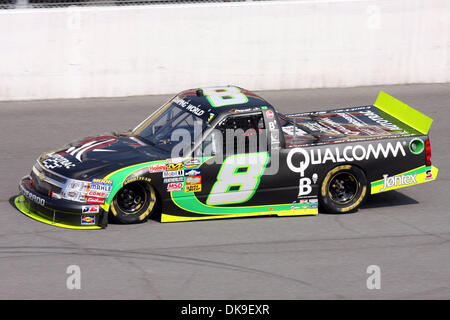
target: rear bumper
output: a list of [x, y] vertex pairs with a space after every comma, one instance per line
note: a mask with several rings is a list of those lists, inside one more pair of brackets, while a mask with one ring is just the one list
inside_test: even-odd
[[83, 212], [83, 209], [88, 209], [95, 206], [80, 203], [63, 199], [54, 199], [38, 193], [32, 188], [31, 178], [27, 176], [22, 178], [19, 184], [19, 196], [15, 198], [14, 202], [17, 209], [26, 215], [34, 219], [47, 224], [59, 227], [74, 229], [101, 229], [107, 227], [107, 214], [99, 205], [93, 209], [98, 209], [98, 212]]

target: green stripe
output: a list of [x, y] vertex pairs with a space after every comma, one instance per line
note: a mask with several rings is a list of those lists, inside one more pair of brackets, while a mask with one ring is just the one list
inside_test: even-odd
[[122, 187], [123, 183], [128, 176], [137, 171], [146, 167], [156, 164], [165, 163], [165, 160], [157, 160], [159, 161], [154, 161], [142, 163], [126, 167], [113, 172], [103, 178], [106, 179], [113, 180], [113, 184], [112, 189], [109, 196], [106, 200], [106, 203], [111, 203], [111, 202], [118, 190]]

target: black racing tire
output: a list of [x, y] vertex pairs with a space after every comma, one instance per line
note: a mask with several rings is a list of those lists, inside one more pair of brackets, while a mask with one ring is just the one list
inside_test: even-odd
[[328, 213], [344, 213], [356, 211], [365, 201], [368, 195], [369, 191], [367, 178], [363, 170], [353, 165], [342, 165], [336, 167], [328, 172], [322, 183], [319, 195], [320, 206]]
[[155, 190], [150, 184], [142, 181], [135, 182], [124, 185], [117, 193], [114, 197], [110, 209], [110, 216], [112, 221], [123, 224], [132, 224], [141, 223], [147, 221], [154, 211], [157, 198]]

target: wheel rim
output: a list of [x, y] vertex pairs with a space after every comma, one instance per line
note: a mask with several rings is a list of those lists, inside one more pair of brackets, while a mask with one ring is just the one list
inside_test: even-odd
[[117, 201], [118, 208], [125, 214], [134, 214], [140, 210], [143, 207], [147, 200], [147, 194], [145, 189], [141, 184], [134, 183], [124, 187], [119, 192], [116, 197]]
[[336, 203], [341, 205], [346, 204], [352, 202], [355, 198], [358, 192], [359, 187], [358, 186], [358, 182], [355, 176], [348, 172], [341, 172], [332, 177], [329, 184], [328, 188], [328, 192], [332, 201]]

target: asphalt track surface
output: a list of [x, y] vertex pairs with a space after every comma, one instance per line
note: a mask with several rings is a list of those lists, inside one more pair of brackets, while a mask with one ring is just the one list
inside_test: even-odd
[[[450, 84], [392, 86], [259, 92], [282, 112], [322, 110], [331, 108], [366, 105], [374, 102], [379, 90], [384, 90], [433, 118], [434, 122], [430, 131], [433, 164], [439, 168], [438, 181], [374, 196], [357, 213], [341, 215], [321, 214], [317, 216], [253, 218], [162, 224], [156, 221], [135, 225], [109, 225], [106, 230], [81, 231], [56, 228], [30, 219], [12, 207], [9, 200], [16, 194], [19, 179], [27, 173], [40, 154], [78, 138], [118, 129], [123, 130], [133, 127], [157, 107], [167, 100], [170, 96], [157, 96], [16, 102], [0, 102], [0, 172], [2, 179], [0, 191], [0, 299], [450, 299], [450, 215], [449, 211], [450, 109]], [[69, 290], [66, 286], [68, 265], [79, 265], [81, 272], [81, 290]], [[366, 285], [369, 265], [378, 265], [381, 271], [381, 290], [369, 290]]]

